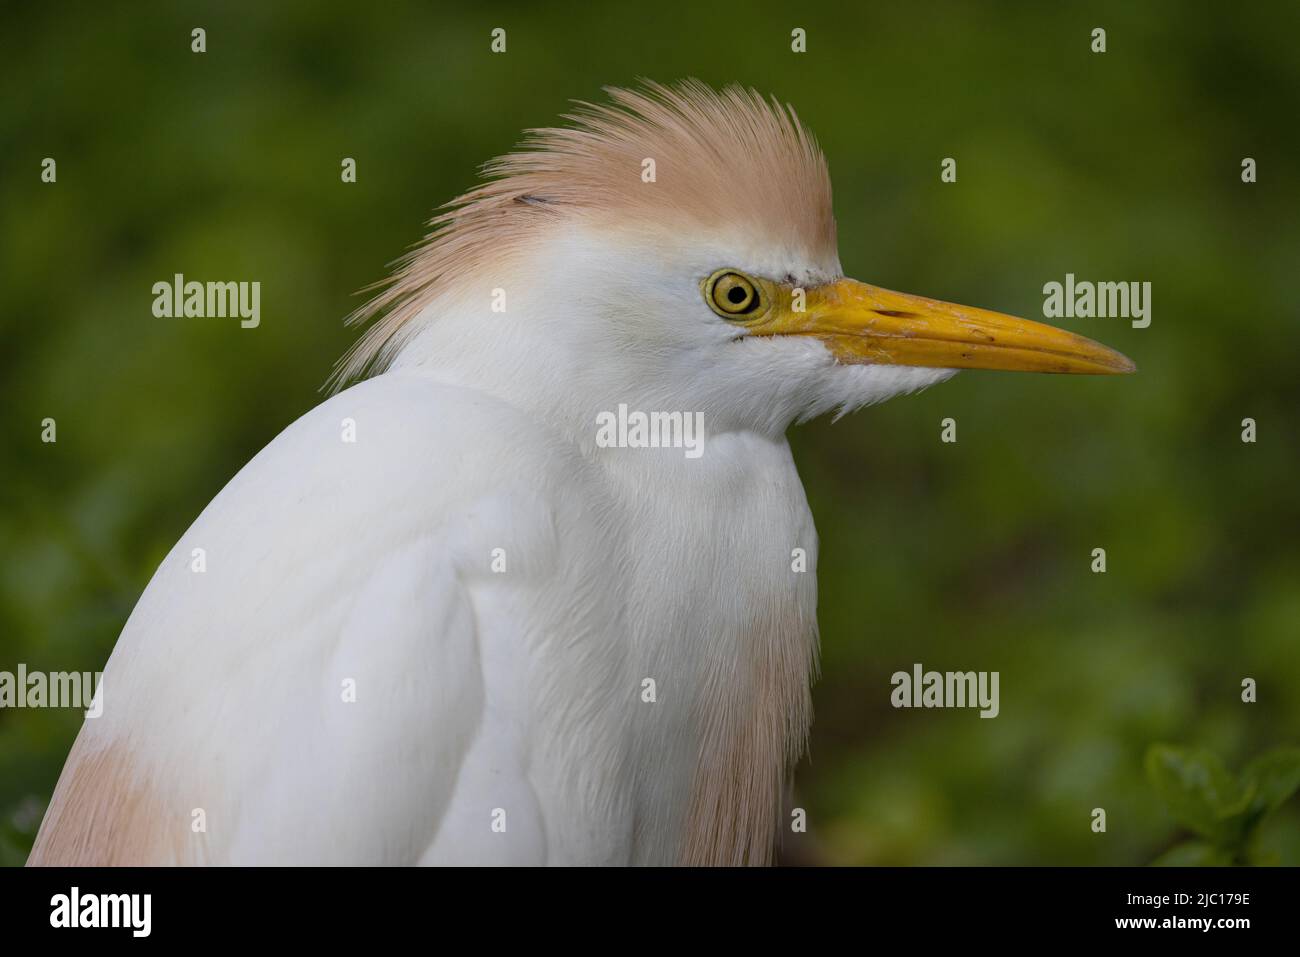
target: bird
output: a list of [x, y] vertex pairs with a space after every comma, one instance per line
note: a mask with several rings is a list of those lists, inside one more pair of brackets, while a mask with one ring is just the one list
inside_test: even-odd
[[[83, 721], [32, 847], [29, 865], [770, 865], [776, 860], [795, 767], [807, 749], [818, 660], [816, 529], [786, 436], [793, 425], [931, 387], [966, 369], [1109, 375], [1135, 371], [1130, 359], [1092, 340], [1037, 322], [878, 287], [846, 277], [839, 262], [828, 160], [792, 107], [747, 87], [643, 80], [584, 103], [484, 167], [480, 183], [436, 212], [427, 234], [350, 320], [365, 328], [336, 368], [326, 397], [258, 452], [212, 500], [166, 556], [129, 616], [101, 676], [100, 716]], [[659, 442], [635, 440], [633, 428], [599, 431], [617, 413], [657, 423]], [[673, 439], [679, 420], [699, 423], [697, 455]]]

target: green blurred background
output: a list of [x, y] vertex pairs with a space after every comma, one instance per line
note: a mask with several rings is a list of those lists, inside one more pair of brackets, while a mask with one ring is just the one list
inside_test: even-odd
[[[819, 530], [823, 666], [811, 752], [797, 778], [811, 833], [788, 850], [791, 861], [881, 864], [1138, 864], [1155, 860], [1182, 832], [1142, 769], [1153, 741], [1209, 749], [1235, 770], [1272, 747], [1300, 742], [1300, 506], [1296, 492], [1297, 322], [1300, 62], [1295, 4], [1090, 4], [675, 4], [638, 4], [256, 4], [5, 5], [0, 33], [0, 296], [3, 451], [0, 528], [0, 669], [99, 670], [155, 566], [201, 509], [246, 460], [307, 408], [353, 335], [340, 322], [389, 262], [420, 237], [432, 208], [472, 185], [478, 165], [606, 85], [687, 77], [749, 84], [793, 103], [829, 155], [845, 272], [882, 285], [1040, 318], [1043, 283], [1064, 278], [1152, 282], [1153, 324], [1142, 331], [1117, 318], [1058, 321], [1133, 356], [1141, 373], [1123, 380], [968, 372], [921, 395], [791, 432]], [[76, 711], [0, 711], [0, 863], [21, 864], [80, 720]], [[916, 661], [931, 669], [1001, 671], [1001, 714], [891, 709], [889, 676]], [[243, 331], [234, 320], [154, 319], [151, 286], [174, 275], [262, 281], [261, 328]], [[1300, 803], [1294, 798], [1260, 825], [1254, 840], [1275, 860], [1300, 864]], [[958, 159], [958, 183], [940, 183], [940, 159]], [[1244, 676], [1259, 680], [1258, 704], [1239, 701]], [[508, 53], [489, 52], [489, 31], [507, 28]], [[957, 419], [958, 443], [939, 442], [941, 418]], [[358, 183], [340, 183], [341, 158], [357, 159]], [[790, 52], [791, 28], [807, 29], [808, 53]], [[44, 417], [58, 420], [58, 444], [39, 441]], [[1258, 160], [1258, 183], [1240, 182], [1244, 156]], [[1107, 549], [1108, 573], [1090, 572], [1092, 548]], [[57, 159], [57, 185], [39, 181], [45, 156]], [[1245, 416], [1258, 420], [1258, 443], [1239, 440]], [[207, 29], [207, 53], [189, 51], [194, 26]], [[1108, 52], [1092, 54], [1090, 31], [1106, 28]], [[1107, 833], [1091, 832], [1092, 808], [1107, 809]]]

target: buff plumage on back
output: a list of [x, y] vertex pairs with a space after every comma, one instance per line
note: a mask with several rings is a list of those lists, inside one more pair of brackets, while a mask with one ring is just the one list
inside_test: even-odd
[[[648, 82], [637, 89], [608, 88], [611, 104], [582, 103], [567, 117], [572, 127], [533, 130], [518, 150], [487, 163], [483, 171], [488, 181], [446, 205], [432, 221], [425, 241], [400, 260], [381, 292], [349, 318], [349, 323], [373, 322], [335, 370], [334, 387], [387, 366], [403, 344], [415, 318], [462, 277], [502, 261], [540, 235], [555, 217], [574, 217], [645, 230], [743, 228], [764, 236], [774, 245], [802, 252], [815, 260], [834, 255], [835, 237], [830, 180], [824, 157], [791, 108], [739, 86], [717, 91], [692, 79], [670, 87]], [[655, 182], [647, 184], [642, 177], [644, 159], [655, 160]]]

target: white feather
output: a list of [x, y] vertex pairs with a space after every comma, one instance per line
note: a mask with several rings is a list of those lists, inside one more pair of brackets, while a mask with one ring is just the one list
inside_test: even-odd
[[[179, 858], [222, 863], [667, 863], [689, 858], [692, 828], [699, 829], [701, 774], [722, 770], [741, 735], [761, 734], [743, 755], [759, 776], [778, 773], [806, 729], [806, 694], [816, 654], [816, 534], [783, 432], [793, 420], [871, 402], [945, 378], [941, 370], [838, 366], [816, 341], [745, 338], [703, 306], [696, 278], [722, 265], [826, 281], [838, 265], [764, 261], [735, 237], [646, 249], [618, 233], [564, 232], [505, 274], [472, 276], [419, 317], [389, 372], [334, 396], [285, 430], [214, 499], [163, 563], [131, 617], [104, 673], [105, 713], [82, 731], [84, 753], [129, 750], [136, 780], [153, 782], [169, 818], [156, 826], [186, 834]], [[595, 416], [621, 403], [637, 410], [703, 413], [704, 454], [691, 460], [679, 449], [598, 448]], [[194, 809], [205, 810], [207, 833], [188, 831]], [[810, 556], [807, 574], [791, 571], [796, 547]], [[491, 311], [493, 288], [506, 289], [507, 312]], [[204, 549], [207, 571], [192, 571], [191, 554]], [[356, 442], [343, 442], [345, 419], [354, 421]], [[642, 700], [647, 678], [656, 685], [655, 701]]]

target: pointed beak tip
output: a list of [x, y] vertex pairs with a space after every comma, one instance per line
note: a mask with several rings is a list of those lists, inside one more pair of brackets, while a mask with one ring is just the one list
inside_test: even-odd
[[1138, 370], [1136, 363], [1128, 357], [1120, 353], [1116, 352], [1114, 365], [1111, 374], [1122, 375], [1128, 375], [1136, 373]]

